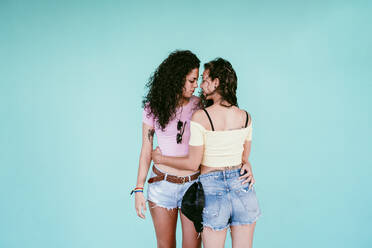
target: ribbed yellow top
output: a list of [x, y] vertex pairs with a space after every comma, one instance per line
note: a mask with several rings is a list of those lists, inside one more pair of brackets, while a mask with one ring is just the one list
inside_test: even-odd
[[203, 126], [196, 122], [190, 121], [190, 131], [191, 135], [190, 138], [189, 145], [194, 146], [199, 146], [204, 145], [204, 153], [202, 161], [202, 165], [210, 167], [224, 167], [237, 165], [242, 162], [242, 155], [244, 148], [244, 144], [246, 140], [250, 141], [252, 138], [252, 122], [248, 127], [239, 129], [232, 130], [218, 131], [214, 131], [206, 130]]

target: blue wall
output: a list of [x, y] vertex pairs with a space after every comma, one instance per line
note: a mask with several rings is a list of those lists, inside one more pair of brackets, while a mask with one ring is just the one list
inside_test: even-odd
[[[0, 6], [0, 247], [7, 248], [156, 247], [155, 236], [149, 212], [145, 221], [136, 216], [129, 191], [135, 185], [141, 138], [141, 102], [146, 81], [158, 64], [174, 49], [191, 49], [204, 63], [220, 55], [229, 60], [238, 72], [239, 105], [251, 112], [254, 122], [254, 133], [251, 160], [257, 182], [256, 188], [263, 214], [258, 222], [255, 235], [255, 247], [371, 247], [372, 198], [370, 193], [372, 168], [370, 159], [371, 143], [372, 44], [371, 19], [372, 4], [367, 1], [156, 1], [2, 1]], [[225, 247], [231, 247], [229, 239]]]

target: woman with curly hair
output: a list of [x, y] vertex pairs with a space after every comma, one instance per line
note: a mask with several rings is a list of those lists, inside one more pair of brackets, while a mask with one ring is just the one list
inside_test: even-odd
[[[185, 156], [188, 152], [188, 146], [190, 134], [190, 120], [193, 113], [199, 106], [199, 98], [193, 95], [194, 91], [198, 86], [200, 60], [191, 51], [173, 51], [157, 68], [147, 84], [149, 90], [143, 101], [142, 145], [139, 163], [137, 182], [135, 193], [135, 209], [139, 217], [145, 218], [143, 211], [146, 211], [146, 201], [143, 193], [143, 189], [150, 165], [154, 134], [156, 134], [158, 144], [165, 155], [172, 156]], [[196, 170], [174, 168], [172, 165], [154, 164], [148, 182], [148, 195], [147, 200], [155, 229], [158, 247], [176, 247], [176, 228], [179, 210], [183, 194], [198, 177], [200, 173]], [[182, 228], [182, 246], [193, 248], [201, 246], [200, 239], [195, 231], [193, 223], [180, 213]]]
[[203, 80], [201, 86], [203, 93], [202, 99], [206, 101], [211, 100], [212, 104], [203, 109], [196, 111], [192, 117], [190, 124], [191, 135], [189, 143], [189, 154], [181, 158], [168, 157], [161, 149], [157, 148], [152, 154], [154, 163], [171, 164], [174, 168], [192, 170], [196, 170], [200, 167], [201, 174], [198, 180], [201, 184], [204, 192], [204, 202], [203, 211], [200, 218], [194, 218], [202, 221], [203, 228], [202, 235], [203, 245], [207, 248], [213, 248], [224, 247], [227, 231], [230, 227], [232, 240], [232, 247], [252, 247], [253, 235], [256, 221], [261, 213], [253, 186], [254, 182], [251, 165], [248, 161], [251, 147], [252, 123], [250, 116], [246, 111], [238, 108], [236, 93], [237, 85], [237, 77], [232, 65], [221, 57], [204, 65]]

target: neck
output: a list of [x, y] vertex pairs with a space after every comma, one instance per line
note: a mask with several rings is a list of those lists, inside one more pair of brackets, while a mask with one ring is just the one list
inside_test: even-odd
[[181, 100], [180, 100], [178, 105], [179, 107], [184, 106], [188, 104], [190, 100], [190, 98], [182, 97]]
[[226, 101], [222, 99], [221, 95], [215, 93], [215, 94], [212, 95], [211, 100], [213, 100], [213, 105], [219, 106], [224, 105], [226, 105]]

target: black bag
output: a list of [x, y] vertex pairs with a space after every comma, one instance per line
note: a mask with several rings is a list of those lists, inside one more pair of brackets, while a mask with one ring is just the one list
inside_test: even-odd
[[197, 181], [192, 184], [185, 193], [183, 197], [181, 207], [181, 211], [186, 217], [192, 221], [194, 225], [197, 232], [199, 233], [203, 230], [202, 219], [202, 215], [204, 207], [205, 201], [203, 188], [201, 183]]

